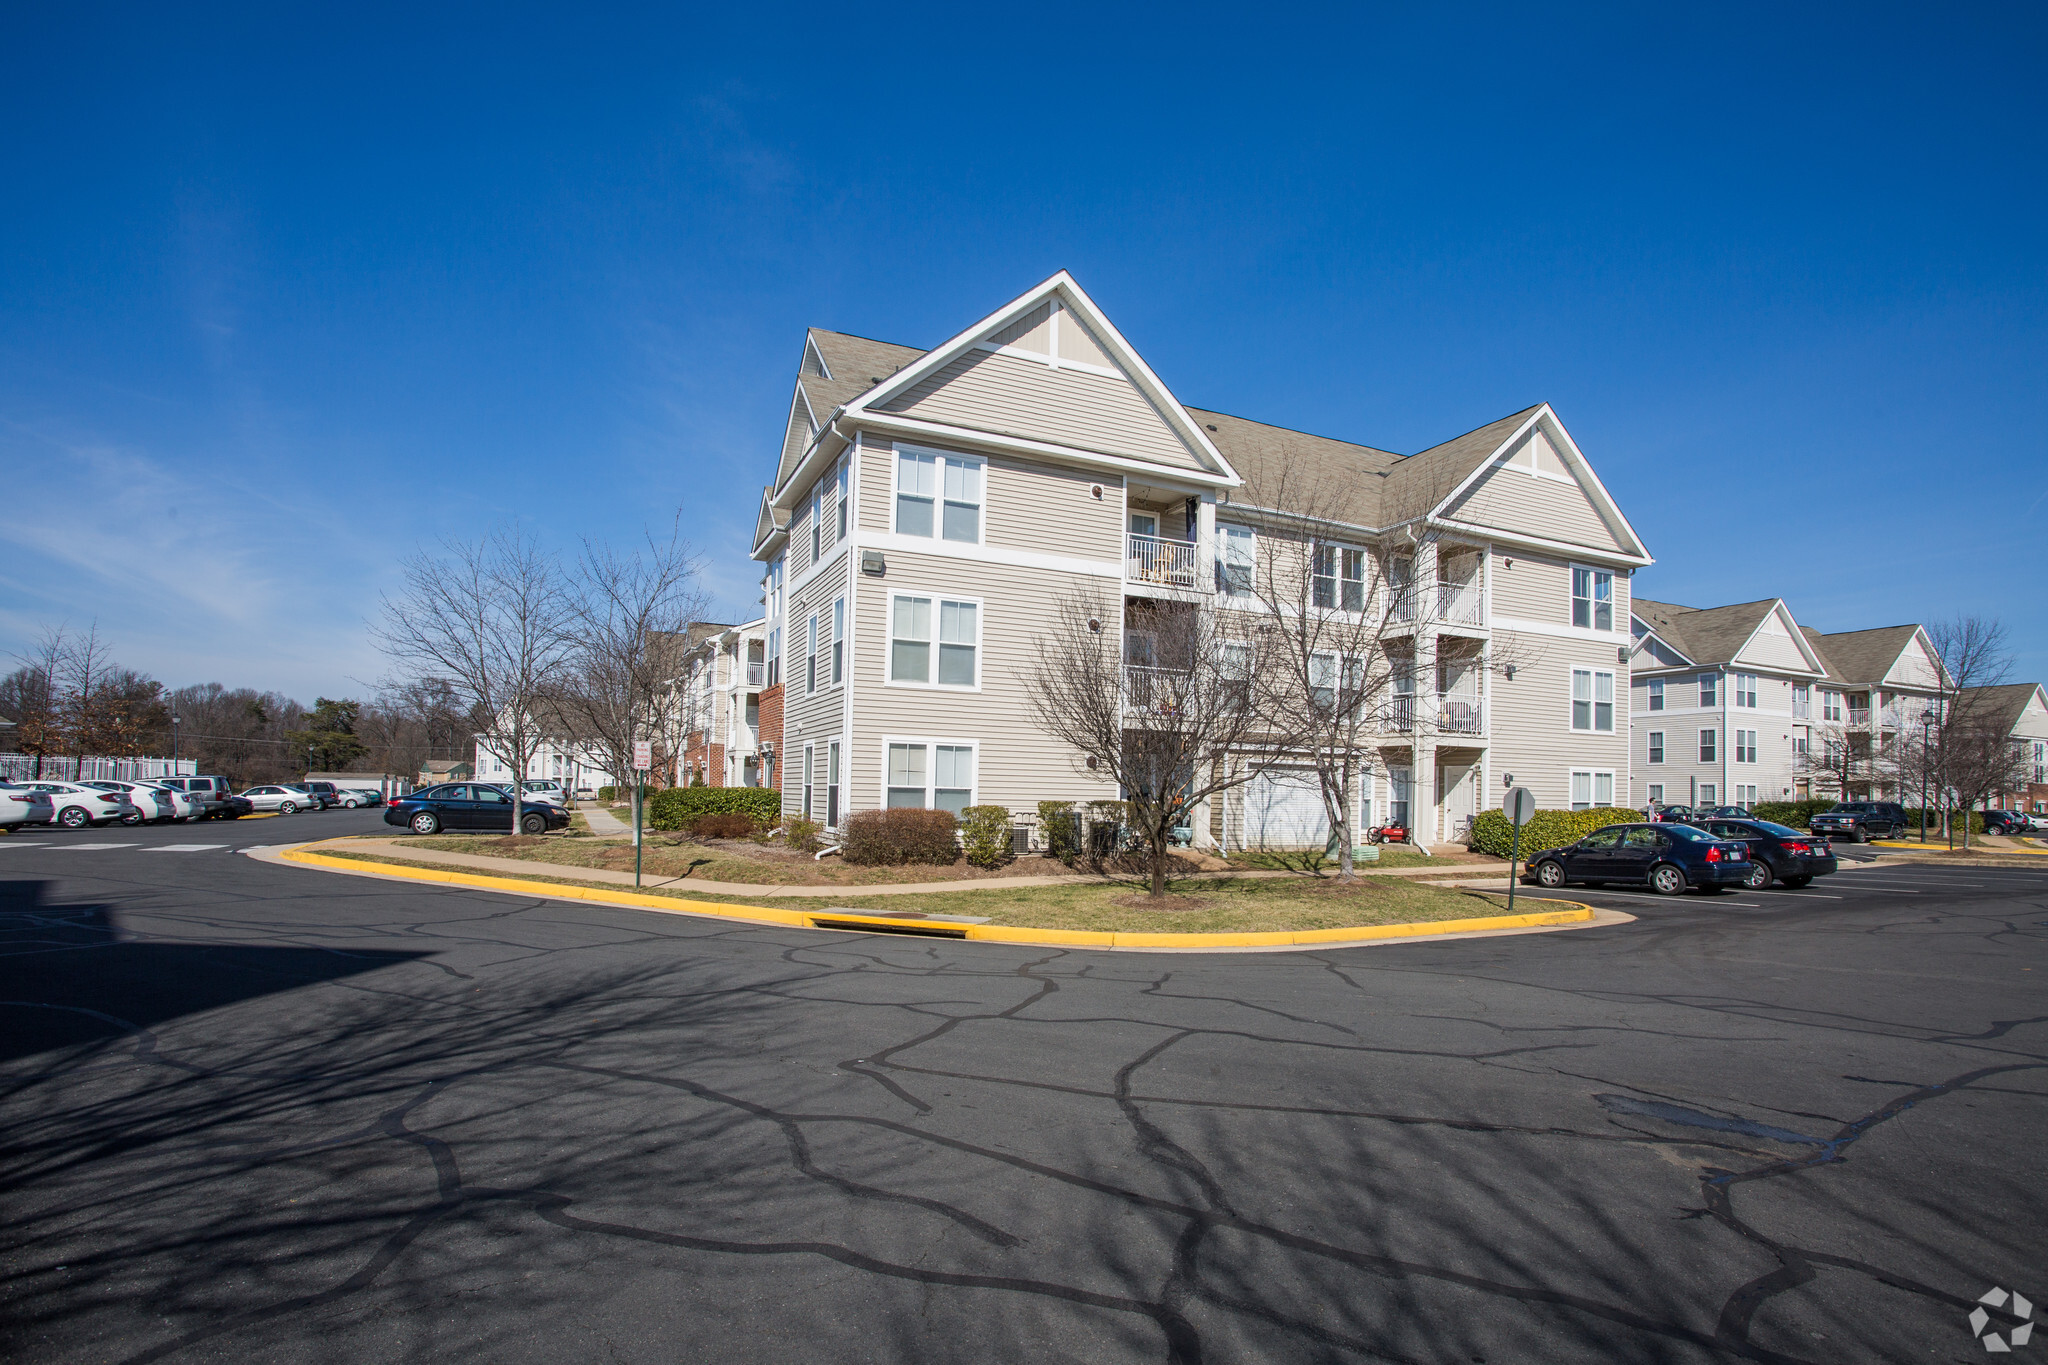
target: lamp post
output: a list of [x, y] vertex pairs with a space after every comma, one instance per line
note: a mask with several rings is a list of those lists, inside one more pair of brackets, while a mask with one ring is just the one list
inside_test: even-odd
[[1931, 753], [1931, 727], [1934, 719], [1932, 707], [1923, 710], [1922, 722], [1923, 730], [1922, 756], [1923, 760], [1923, 773], [1920, 827], [1920, 842], [1925, 845], [1927, 829], [1928, 793]]

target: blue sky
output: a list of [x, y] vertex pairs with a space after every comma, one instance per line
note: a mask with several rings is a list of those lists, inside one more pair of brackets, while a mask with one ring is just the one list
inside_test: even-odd
[[123, 660], [176, 684], [214, 679], [311, 695], [357, 692], [381, 671], [363, 624], [413, 546], [518, 517], [567, 545], [583, 534], [629, 538], [681, 507], [729, 611], [753, 608], [746, 544], [774, 456], [806, 324], [929, 346], [1059, 268], [1069, 268], [1184, 401], [1407, 452], [1549, 399], [1660, 559], [1638, 591], [1698, 606], [1784, 594], [1804, 623], [1839, 631], [1978, 610], [2009, 622], [2029, 677], [2048, 678], [2048, 595], [2039, 591], [2048, 508], [2048, 315], [2044, 315], [2044, 13], [2035, 6], [1587, 9], [1560, 16], [1522, 7], [613, 8], [496, 7], [26, 8], [12, 16], [0, 92], [8, 133], [0, 148], [0, 650], [19, 650], [40, 622], [97, 620]]

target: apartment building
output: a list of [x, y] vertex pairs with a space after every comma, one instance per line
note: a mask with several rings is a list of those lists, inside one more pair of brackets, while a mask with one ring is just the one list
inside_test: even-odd
[[681, 660], [679, 708], [684, 730], [678, 781], [686, 786], [701, 779], [708, 786], [773, 786], [773, 746], [762, 746], [761, 695], [768, 683], [768, 633], [766, 617], [734, 626], [693, 626], [689, 634], [693, 640]]
[[[894, 804], [958, 809], [985, 801], [1028, 813], [1039, 800], [1115, 799], [1115, 786], [1041, 732], [1023, 679], [1057, 602], [1084, 594], [1104, 605], [1102, 628], [1125, 636], [1127, 674], [1146, 667], [1142, 641], [1124, 630], [1134, 604], [1202, 600], [1232, 608], [1262, 542], [1291, 535], [1289, 518], [1246, 497], [1279, 471], [1299, 470], [1345, 487], [1342, 535], [1322, 538], [1333, 610], [1363, 609], [1366, 578], [1398, 588], [1402, 614], [1387, 646], [1401, 653], [1406, 706], [1396, 706], [1353, 799], [1361, 828], [1395, 819], [1429, 842], [1454, 838], [1510, 776], [1549, 806], [1612, 805], [1629, 793], [1630, 579], [1651, 557], [1554, 411], [1542, 403], [1410, 456], [1184, 406], [1064, 271], [928, 351], [815, 329], [807, 332], [775, 480], [764, 489], [753, 555], [763, 567], [765, 689], [779, 700], [775, 745], [785, 810], [837, 825], [852, 811]], [[1289, 772], [1274, 769], [1190, 821], [1197, 842], [1317, 841], [1320, 819]]]
[[2009, 737], [2017, 752], [2018, 780], [2012, 790], [1995, 794], [1990, 803], [1995, 808], [2023, 810], [2031, 814], [2048, 814], [2048, 692], [2039, 683], [2018, 683], [1963, 690], [1962, 696], [1973, 714], [1979, 714]]

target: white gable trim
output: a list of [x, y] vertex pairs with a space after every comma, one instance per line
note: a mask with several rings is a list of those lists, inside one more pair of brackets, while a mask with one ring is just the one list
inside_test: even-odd
[[1645, 564], [1653, 562], [1646, 546], [1547, 402], [1542, 404], [1502, 442], [1432, 510], [1432, 518], [1440, 515], [1496, 468], [1510, 463], [1503, 458], [1509, 449], [1540, 423], [1582, 486], [1589, 487], [1595, 498], [1595, 507], [1623, 543], [1623, 555]]
[[[1775, 599], [1770, 611], [1766, 612], [1744, 642], [1732, 654], [1730, 660], [1731, 667], [1756, 640], [1765, 622], [1774, 615], [1778, 616], [1800, 653], [1810, 666], [1808, 670], [1815, 678], [1826, 678], [1827, 671], [1794, 619], [1783, 599]], [[1748, 666], [1775, 673], [1790, 673], [1794, 670], [1750, 664]]]
[[831, 381], [834, 377], [821, 349], [816, 346], [814, 339], [807, 335], [805, 343], [806, 357], [815, 359], [819, 371], [823, 378]]
[[1926, 688], [1927, 684], [1914, 681], [1894, 680], [1892, 676], [1911, 645], [1918, 643], [1935, 675], [1937, 688], [1946, 689], [1952, 684], [1944, 664], [1923, 627], [1916, 625], [1907, 645], [1902, 647], [1875, 681], [1875, 686], [1890, 687]]
[[1664, 648], [1683, 662], [1673, 667], [1695, 667], [1696, 663], [1687, 652], [1679, 648], [1641, 617], [1631, 612], [1631, 620], [1643, 627], [1644, 634], [1634, 642], [1631, 648], [1632, 654], [1640, 653], [1647, 641], [1654, 639]]
[[[1171, 429], [1223, 482], [1233, 486], [1241, 481], [1233, 468], [1138, 353], [1064, 269], [908, 365], [845, 406], [848, 416], [872, 417], [875, 408], [894, 399], [1050, 298], [1076, 314], [1098, 337], [1112, 358], [1128, 370], [1128, 377], [1162, 414]], [[1060, 361], [1058, 367], [1093, 368]]]
[[1148, 481], [1164, 485], [1179, 483], [1211, 488], [1232, 487], [1236, 480], [1217, 475], [1052, 443], [961, 428], [902, 415], [868, 411], [856, 414], [850, 411], [841, 419], [862, 429], [935, 441], [943, 446], [979, 448], [1026, 456], [1043, 457], [1079, 465], [1147, 475]]
[[[1427, 525], [1498, 543], [1532, 547], [1543, 552], [1586, 562], [1612, 563], [1629, 567], [1646, 567], [1655, 561], [1645, 554], [1635, 554], [1556, 540], [1523, 532], [1465, 522], [1432, 514], [1427, 519]], [[1396, 523], [1383, 530], [1396, 530], [1401, 523]]]

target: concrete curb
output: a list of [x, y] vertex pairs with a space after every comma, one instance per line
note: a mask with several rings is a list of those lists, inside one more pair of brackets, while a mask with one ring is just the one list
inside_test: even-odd
[[1332, 947], [1532, 932], [1624, 922], [1634, 918], [1568, 901], [1548, 901], [1571, 908], [1506, 916], [1330, 929], [1241, 933], [1142, 933], [1029, 929], [872, 915], [858, 912], [798, 911], [759, 906], [734, 906], [399, 865], [355, 862], [311, 852], [313, 845], [299, 845], [250, 854], [266, 861], [311, 866], [347, 874], [464, 887], [752, 923], [825, 930], [846, 930], [1010, 944], [1114, 950], [1181, 951], [1281, 950], [1305, 947]]

